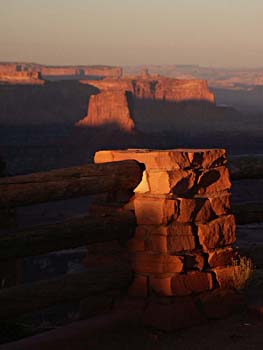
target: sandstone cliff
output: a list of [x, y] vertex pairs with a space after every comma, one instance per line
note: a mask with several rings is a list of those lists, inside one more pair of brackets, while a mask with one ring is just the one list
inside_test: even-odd
[[40, 73], [38, 72], [17, 71], [13, 71], [11, 70], [8, 72], [1, 72], [0, 70], [0, 83], [9, 84], [30, 84], [43, 85], [44, 81], [41, 77]]
[[95, 86], [102, 91], [120, 90], [130, 91], [135, 98], [144, 99], [178, 102], [191, 101], [202, 101], [214, 104], [215, 102], [215, 98], [213, 93], [209, 91], [208, 85], [205, 80], [189, 79], [174, 79], [170, 78], [144, 75], [143, 77], [135, 77], [119, 79], [106, 79], [98, 81], [94, 80], [81, 81], [81, 83], [88, 84]]
[[77, 126], [87, 126], [91, 127], [110, 126], [117, 126], [121, 130], [127, 132], [131, 132], [134, 128], [134, 123], [131, 116], [131, 109], [129, 103], [128, 93], [124, 91], [103, 91], [96, 95], [91, 96], [89, 103], [88, 111], [88, 115], [82, 120], [77, 123]]
[[97, 79], [108, 78], [114, 78], [116, 79], [122, 76], [122, 67], [104, 66], [48, 66], [32, 63], [23, 63], [19, 62], [9, 63], [0, 63], [0, 74], [8, 75], [12, 74], [16, 74], [19, 72], [24, 73], [28, 72], [34, 73], [38, 72], [46, 78], [54, 78], [58, 79], [62, 78], [69, 78], [77, 80], [82, 79], [92, 78], [93, 77]]
[[181, 80], [149, 75], [145, 72], [142, 76], [119, 79], [89, 80], [80, 83], [92, 85], [100, 90], [101, 94], [91, 98], [88, 114], [83, 120], [77, 123], [78, 126], [100, 126], [112, 123], [118, 124], [120, 128], [127, 131], [133, 129], [134, 125], [126, 122], [130, 119], [131, 115], [127, 113], [128, 108], [124, 99], [128, 92], [132, 101], [133, 109], [133, 117], [136, 127], [142, 130], [152, 131], [153, 126], [156, 131], [160, 129], [167, 129], [174, 121], [178, 116], [184, 118], [186, 114], [194, 117], [210, 108], [215, 108], [215, 98], [213, 93], [209, 91], [207, 82], [202, 80]]

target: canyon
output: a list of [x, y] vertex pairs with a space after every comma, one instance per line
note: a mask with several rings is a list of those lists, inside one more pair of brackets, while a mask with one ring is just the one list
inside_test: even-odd
[[[7, 164], [7, 172], [11, 174], [24, 173], [80, 164], [91, 160], [96, 150], [108, 148], [156, 148], [227, 147], [231, 154], [262, 152], [262, 114], [241, 113], [231, 106], [235, 96], [240, 101], [246, 103], [251, 95], [246, 91], [228, 90], [232, 93], [224, 106], [223, 90], [211, 88], [204, 79], [180, 79], [151, 74], [146, 69], [136, 76], [131, 74], [121, 77], [117, 76], [122, 70], [117, 67], [115, 77], [100, 77], [56, 76], [46, 79], [40, 85], [35, 79], [32, 83], [23, 81], [5, 82], [0, 85], [0, 153]], [[19, 68], [17, 64], [0, 65], [0, 74], [35, 74], [29, 63]], [[104, 74], [112, 74], [116, 68], [105, 69]], [[258, 86], [258, 96], [260, 96], [260, 86]], [[250, 142], [244, 143], [244, 138]], [[23, 71], [13, 73], [19, 69]], [[61, 71], [66, 67], [60, 67]]]

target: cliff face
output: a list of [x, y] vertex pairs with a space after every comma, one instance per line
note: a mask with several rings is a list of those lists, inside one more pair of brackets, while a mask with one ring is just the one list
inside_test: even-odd
[[101, 80], [80, 80], [81, 85], [82, 84], [95, 86], [97, 88], [101, 91], [120, 91], [120, 90], [132, 92], [132, 94], [134, 90], [132, 80], [124, 79], [105, 79]]
[[107, 79], [98, 81], [94, 80], [81, 81], [81, 83], [94, 86], [100, 90], [100, 94], [91, 98], [87, 116], [76, 125], [81, 126], [101, 126], [112, 123], [118, 124], [120, 128], [128, 131], [134, 129], [134, 123], [131, 124], [131, 115], [128, 111], [127, 102], [124, 97], [129, 93], [133, 106], [133, 113], [132, 115], [136, 125], [140, 129], [151, 130], [155, 124], [156, 132], [160, 127], [164, 129], [178, 117], [184, 118], [186, 113], [194, 116], [201, 113], [211, 107], [215, 109], [215, 101], [214, 94], [209, 91], [206, 81], [200, 80], [182, 80], [146, 75], [142, 77], [135, 77], [120, 79]]
[[42, 75], [45, 76], [73, 76], [77, 74], [77, 68], [75, 67], [55, 67], [41, 66], [38, 68]]
[[48, 66], [32, 63], [0, 63], [0, 73], [6, 75], [15, 74], [19, 72], [22, 73], [30, 72], [33, 73], [39, 72], [42, 76], [46, 77], [61, 78], [69, 77], [76, 80], [87, 77], [106, 78], [114, 78], [116, 79], [122, 76], [122, 67], [100, 66]]
[[114, 78], [116, 79], [121, 77], [122, 73], [122, 68], [118, 67], [100, 66], [72, 66], [59, 67], [57, 66], [39, 66], [38, 68], [41, 73], [44, 77], [72, 77], [75, 79], [84, 79], [85, 77], [108, 78]]
[[131, 132], [134, 128], [134, 123], [131, 116], [131, 109], [129, 104], [129, 100], [128, 93], [124, 91], [103, 91], [96, 95], [91, 96], [89, 103], [88, 114], [85, 118], [77, 123], [77, 126], [87, 126], [91, 127], [110, 126], [116, 126], [123, 131], [127, 132]]
[[41, 79], [41, 76], [39, 72], [15, 71], [10, 70], [9, 72], [1, 72], [0, 70], [0, 83], [15, 84], [33, 84], [40, 85], [44, 84], [44, 80]]
[[104, 66], [98, 67], [94, 66], [96, 67], [79, 67], [80, 73], [84, 74], [84, 76], [100, 76], [106, 78], [113, 78], [117, 79], [122, 77], [123, 71], [121, 67], [112, 67]]
[[215, 98], [213, 93], [209, 91], [208, 85], [206, 81], [202, 80], [190, 80], [168, 79], [160, 79], [155, 86], [155, 98], [158, 100], [173, 101], [177, 102], [190, 101], [205, 101], [211, 103], [215, 103]]
[[177, 102], [192, 101], [201, 101], [215, 104], [215, 98], [213, 93], [209, 91], [208, 85], [205, 80], [196, 80], [192, 79], [186, 80], [175, 79], [160, 77], [152, 77], [150, 76], [145, 78], [135, 77], [136, 78], [112, 79], [107, 79], [99, 81], [89, 80], [85, 81], [81, 81], [81, 83], [87, 83], [96, 87], [102, 91], [119, 90], [123, 90], [131, 92], [135, 98], [142, 99], [156, 100]]
[[17, 71], [17, 66], [16, 64], [8, 63], [3, 63], [1, 64], [0, 65], [0, 74], [9, 74], [13, 73]]

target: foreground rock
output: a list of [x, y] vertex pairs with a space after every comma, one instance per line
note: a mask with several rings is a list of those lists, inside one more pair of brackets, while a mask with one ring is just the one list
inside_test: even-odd
[[244, 306], [244, 298], [238, 291], [242, 289], [250, 276], [252, 267], [250, 260], [241, 257], [233, 247], [236, 237], [236, 227], [229, 200], [231, 183], [229, 173], [226, 167], [226, 154], [224, 149], [211, 150], [207, 149], [199, 150], [180, 149], [174, 150], [129, 150], [124, 151], [101, 151], [96, 153], [94, 162], [118, 161], [133, 158], [146, 166], [142, 181], [136, 189], [129, 208], [134, 210], [137, 222], [137, 226], [134, 236], [128, 243], [131, 265], [135, 276], [129, 290], [129, 297], [145, 300], [145, 311], [142, 316], [145, 325], [168, 331], [179, 329], [200, 323], [207, 319], [220, 318], [228, 315]]

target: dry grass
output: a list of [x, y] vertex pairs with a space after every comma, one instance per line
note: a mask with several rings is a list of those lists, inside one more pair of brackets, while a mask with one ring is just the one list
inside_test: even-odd
[[251, 259], [244, 256], [245, 257], [239, 257], [239, 259], [233, 261], [234, 268], [233, 271], [233, 285], [235, 289], [239, 290], [243, 290], [247, 285], [252, 276], [253, 272], [253, 264]]

